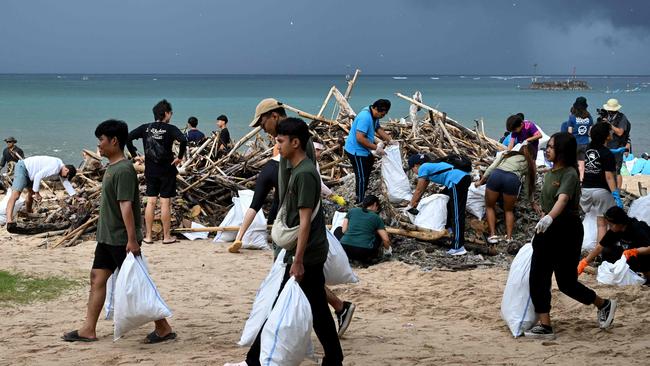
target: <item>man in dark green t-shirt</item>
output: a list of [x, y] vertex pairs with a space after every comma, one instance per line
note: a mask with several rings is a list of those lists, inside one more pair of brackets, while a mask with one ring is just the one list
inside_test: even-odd
[[342, 224], [341, 230], [344, 234], [341, 239], [341, 243], [349, 258], [365, 262], [371, 262], [377, 258], [380, 254], [380, 248], [384, 248], [384, 253], [390, 253], [390, 240], [383, 221], [377, 213], [380, 211], [381, 207], [379, 200], [375, 195], [366, 195], [362, 203], [362, 208], [351, 208]]
[[[128, 137], [128, 127], [124, 121], [108, 120], [96, 127], [95, 134], [99, 141], [98, 146], [101, 155], [108, 158], [109, 162], [102, 181], [101, 199], [97, 229], [97, 246], [91, 272], [91, 286], [87, 309], [86, 320], [81, 328], [64, 334], [62, 339], [69, 342], [88, 342], [97, 341], [96, 332], [96, 324], [106, 297], [106, 284], [112, 273], [122, 265], [128, 253], [140, 256], [140, 244], [143, 238], [141, 226], [141, 210], [138, 179], [132, 164], [125, 158], [123, 150]], [[177, 337], [165, 318], [155, 321], [155, 330], [145, 337], [145, 343], [157, 343]]]
[[[296, 249], [286, 253], [288, 261], [280, 291], [291, 276], [295, 277], [309, 302], [311, 307], [314, 330], [323, 347], [324, 352], [323, 365], [342, 365], [343, 355], [334, 322], [327, 302], [323, 267], [327, 258], [328, 246], [323, 210], [319, 205], [320, 195], [320, 180], [313, 161], [307, 157], [305, 150], [310, 136], [308, 126], [303, 120], [296, 118], [288, 118], [279, 123], [276, 138], [281, 156], [290, 164], [291, 168], [286, 195], [281, 203], [285, 205], [287, 215], [285, 224], [289, 227], [299, 226]], [[244, 363], [225, 365], [242, 365], [255, 366], [260, 365], [260, 331], [248, 352]], [[319, 210], [312, 220], [313, 209]]]

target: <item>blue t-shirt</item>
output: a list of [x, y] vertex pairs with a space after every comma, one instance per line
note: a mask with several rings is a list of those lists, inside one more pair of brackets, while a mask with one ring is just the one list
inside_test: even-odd
[[363, 146], [357, 141], [356, 134], [357, 132], [361, 132], [366, 135], [366, 136], [370, 142], [374, 142], [375, 131], [380, 128], [379, 120], [373, 118], [370, 107], [363, 108], [353, 121], [350, 131], [345, 143], [345, 151], [353, 155], [362, 156], [366, 156], [370, 155], [370, 150]]
[[[442, 185], [449, 188], [454, 185], [458, 184], [468, 173], [458, 169], [454, 169], [453, 165], [443, 162], [438, 163], [425, 163], [420, 166], [418, 170], [418, 178], [423, 178], [435, 183]], [[453, 169], [435, 175], [435, 173], [439, 171], [449, 169], [449, 168]]]
[[568, 122], [568, 127], [574, 129], [572, 133], [576, 139], [577, 145], [584, 145], [589, 144], [589, 130], [593, 124], [593, 119], [590, 117], [586, 118], [582, 118], [571, 115]]
[[205, 138], [205, 136], [201, 131], [192, 129], [187, 131], [187, 141], [190, 142], [199, 142]]
[[568, 132], [568, 127], [569, 121], [566, 121], [562, 123], [561, 126], [560, 132]]

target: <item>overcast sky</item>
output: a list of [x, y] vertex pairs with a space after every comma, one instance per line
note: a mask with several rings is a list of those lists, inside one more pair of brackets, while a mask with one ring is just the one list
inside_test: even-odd
[[569, 74], [575, 65], [578, 74], [650, 74], [650, 0], [531, 0], [527, 1], [477, 0], [319, 0], [129, 0], [102, 1], [98, 0], [1, 0], [0, 5], [0, 73], [198, 73], [223, 74], [343, 74], [358, 66], [367, 74], [530, 74], [536, 62], [540, 74]]

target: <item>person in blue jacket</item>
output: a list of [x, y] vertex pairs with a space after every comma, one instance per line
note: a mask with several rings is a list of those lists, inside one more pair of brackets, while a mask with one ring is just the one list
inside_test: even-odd
[[412, 214], [416, 215], [420, 212], [416, 208], [430, 181], [445, 187], [442, 193], [450, 197], [447, 206], [447, 228], [451, 227], [453, 231], [453, 247], [447, 253], [451, 255], [463, 255], [467, 253], [464, 247], [465, 212], [468, 190], [471, 183], [471, 178], [469, 174], [463, 170], [457, 169], [451, 164], [444, 162], [439, 162], [435, 163], [431, 162], [428, 156], [424, 154], [416, 154], [409, 157], [408, 162], [409, 169], [418, 175], [418, 180], [416, 188], [409, 206], [407, 206], [407, 211]]
[[[388, 112], [391, 106], [390, 101], [385, 99], [379, 99], [370, 106], [361, 110], [354, 120], [350, 129], [350, 132], [346, 139], [344, 149], [352, 165], [355, 176], [355, 183], [356, 203], [359, 204], [363, 201], [368, 186], [371, 173], [373, 169], [374, 159], [373, 155], [380, 156], [385, 155], [384, 151], [385, 143], [391, 144], [391, 138], [382, 128], [379, 123], [379, 119], [384, 117]], [[375, 144], [375, 134], [384, 141]]]

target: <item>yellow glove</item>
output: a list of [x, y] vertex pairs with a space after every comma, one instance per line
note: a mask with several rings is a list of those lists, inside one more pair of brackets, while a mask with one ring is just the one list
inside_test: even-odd
[[345, 206], [346, 204], [346, 202], [344, 198], [336, 194], [334, 194], [330, 196], [330, 200], [340, 206]]

